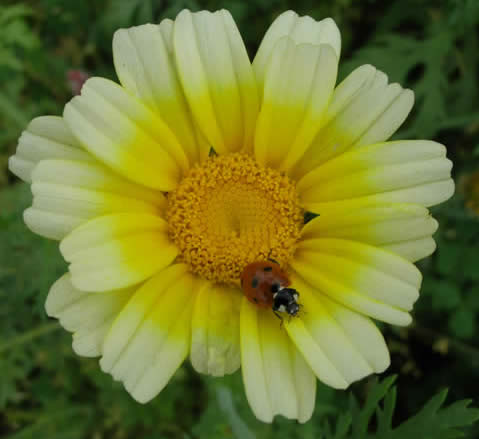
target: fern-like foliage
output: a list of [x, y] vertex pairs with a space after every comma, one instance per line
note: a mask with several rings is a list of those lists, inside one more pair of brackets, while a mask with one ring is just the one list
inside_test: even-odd
[[479, 409], [469, 407], [471, 400], [458, 401], [448, 406], [443, 406], [448, 392], [444, 389], [431, 398], [421, 409], [418, 413], [397, 426], [393, 426], [393, 417], [395, 409], [397, 392], [396, 388], [393, 384], [396, 376], [386, 378], [382, 382], [375, 381], [362, 407], [352, 395], [351, 397], [349, 411], [338, 416], [334, 431], [330, 427], [325, 421], [323, 435], [324, 439], [452, 439], [464, 436], [464, 428], [473, 424], [479, 417]]
[[351, 392], [350, 397], [333, 392], [328, 397], [328, 388], [321, 386], [318, 390], [317, 403], [311, 420], [303, 425], [279, 416], [275, 418], [272, 424], [265, 424], [255, 419], [245, 401], [240, 376], [236, 374], [221, 380], [220, 384], [212, 380], [207, 380], [208, 392], [211, 396], [209, 405], [193, 430], [195, 439], [378, 439], [452, 439], [466, 436], [470, 438], [476, 437], [477, 427], [473, 425], [479, 418], [479, 408], [470, 407], [471, 400], [458, 401], [444, 406], [448, 391], [444, 389], [428, 400], [419, 411], [401, 423], [397, 423], [396, 403], [397, 389], [394, 385], [397, 376], [391, 376], [380, 381], [376, 379], [365, 383], [368, 390], [365, 400], [361, 404]]
[[[478, 68], [470, 54], [477, 50], [478, 38], [474, 30], [479, 22], [479, 2], [475, 0], [455, 0], [439, 7], [433, 3], [418, 10], [418, 4], [427, 2], [412, 0], [405, 0], [401, 2], [394, 2], [372, 33], [366, 45], [354, 51], [351, 59], [342, 65], [343, 74], [348, 73], [354, 68], [365, 63], [371, 64], [390, 75], [390, 80], [412, 88], [415, 92], [416, 102], [413, 116], [407, 128], [400, 133], [400, 137], [416, 137], [429, 138], [435, 136], [444, 129], [461, 127], [478, 121], [479, 117], [474, 99], [479, 93], [477, 80]], [[407, 33], [403, 31], [404, 26], [409, 29]], [[467, 88], [467, 97], [464, 93]]]

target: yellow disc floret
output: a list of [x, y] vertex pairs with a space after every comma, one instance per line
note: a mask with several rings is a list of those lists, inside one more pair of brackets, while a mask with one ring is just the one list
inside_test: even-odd
[[236, 284], [245, 266], [252, 262], [272, 258], [285, 266], [293, 255], [303, 222], [303, 212], [299, 204], [295, 184], [286, 176], [275, 170], [261, 166], [249, 155], [238, 153], [211, 157], [203, 163], [192, 168], [174, 192], [168, 194], [167, 218], [169, 226], [169, 234], [180, 250], [180, 258], [189, 265], [192, 271], [205, 278], [219, 282]]

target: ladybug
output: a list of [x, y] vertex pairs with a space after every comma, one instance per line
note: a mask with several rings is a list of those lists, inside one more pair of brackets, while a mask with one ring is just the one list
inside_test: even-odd
[[271, 308], [277, 317], [283, 319], [278, 313], [286, 313], [290, 316], [297, 316], [300, 306], [298, 303], [299, 293], [294, 289], [288, 287], [291, 283], [286, 273], [275, 260], [270, 259], [267, 261], [262, 261], [254, 262], [246, 266], [241, 275], [240, 280], [244, 293], [248, 300], [262, 308]]

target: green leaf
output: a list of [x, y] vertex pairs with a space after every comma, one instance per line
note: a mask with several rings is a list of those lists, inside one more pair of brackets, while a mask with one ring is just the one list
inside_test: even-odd
[[479, 264], [478, 262], [479, 250], [474, 244], [472, 247], [464, 249], [464, 255], [462, 267], [463, 272], [465, 277], [472, 280], [479, 280]]
[[473, 310], [468, 308], [462, 307], [458, 309], [450, 316], [448, 324], [450, 330], [453, 335], [462, 338], [470, 338], [475, 335], [476, 327], [476, 315]]
[[429, 400], [417, 414], [400, 425], [396, 429], [392, 430], [384, 436], [377, 436], [376, 439], [402, 439], [406, 438], [439, 439], [454, 438], [463, 436], [462, 431], [455, 428], [470, 425], [479, 419], [479, 409], [469, 408], [471, 401], [467, 400], [459, 401], [445, 408], [441, 408], [445, 401], [447, 394], [447, 390], [443, 390]]
[[453, 273], [458, 270], [460, 262], [464, 247], [461, 243], [446, 241], [441, 241], [437, 243], [440, 245], [438, 253], [437, 264], [437, 269], [440, 274], [445, 275], [449, 275]]
[[447, 407], [443, 407], [447, 394], [447, 390], [443, 390], [433, 397], [414, 415], [394, 428], [393, 420], [397, 394], [396, 388], [392, 385], [396, 377], [392, 376], [380, 381], [374, 380], [370, 388], [365, 402], [361, 408], [356, 399], [351, 397], [349, 410], [339, 415], [334, 434], [327, 419], [323, 420], [321, 431], [326, 439], [449, 439], [463, 436], [463, 429], [479, 420], [479, 409], [469, 407], [471, 400], [465, 400], [456, 402]]
[[367, 431], [369, 423], [375, 411], [378, 404], [385, 396], [396, 379], [396, 376], [391, 376], [380, 382], [375, 380], [366, 400], [364, 407], [360, 411], [356, 400], [352, 397], [350, 401], [350, 405], [352, 417], [352, 437], [356, 439], [361, 439]]
[[378, 422], [377, 433], [379, 435], [383, 435], [392, 428], [392, 423], [394, 411], [396, 405], [396, 401], [397, 395], [396, 387], [394, 385], [386, 395], [384, 399], [384, 407], [383, 411], [378, 405], [376, 412], [377, 422]]
[[87, 407], [75, 407], [73, 406], [69, 408], [52, 412], [38, 418], [34, 424], [6, 437], [6, 439], [31, 439], [45, 437], [52, 439], [80, 439], [85, 436], [88, 424], [87, 420], [92, 414], [91, 409]]
[[[447, 394], [447, 390], [443, 390], [429, 400], [419, 412], [393, 429], [393, 415], [396, 402], [396, 387], [391, 387], [396, 377], [390, 377], [380, 382], [374, 382], [362, 408], [360, 408], [355, 399], [351, 400], [350, 412], [352, 413], [352, 431], [350, 436], [335, 436], [333, 437], [347, 437], [353, 439], [448, 439], [463, 436], [463, 427], [471, 425], [479, 419], [479, 409], [469, 407], [471, 400], [465, 400], [456, 402], [447, 407], [443, 407]], [[377, 418], [373, 421], [374, 412]], [[333, 436], [326, 434], [327, 439]], [[375, 431], [371, 428], [376, 424]]]
[[449, 310], [457, 308], [461, 301], [461, 297], [459, 287], [455, 284], [451, 282], [447, 281], [434, 281], [428, 284], [428, 289], [432, 297], [432, 305], [433, 309], [440, 311], [441, 310]]
[[465, 294], [464, 304], [466, 308], [470, 309], [474, 311], [479, 311], [479, 284], [476, 284], [470, 287]]
[[335, 430], [334, 439], [340, 439], [345, 438], [350, 428], [352, 421], [352, 417], [350, 413], [346, 412], [347, 413], [342, 413], [338, 415], [336, 426]]

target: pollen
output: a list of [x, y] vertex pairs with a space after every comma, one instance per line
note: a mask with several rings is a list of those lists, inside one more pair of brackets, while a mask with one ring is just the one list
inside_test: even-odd
[[202, 277], [213, 281], [230, 284], [237, 284], [244, 267], [253, 262], [270, 258], [276, 260], [285, 268], [293, 256], [303, 223], [303, 212], [300, 206], [295, 185], [288, 177], [273, 169], [261, 166], [250, 156], [240, 153], [234, 153], [224, 156], [212, 156], [203, 163], [192, 168], [179, 185], [176, 190], [168, 194], [167, 218], [169, 235], [180, 250], [180, 259], [189, 266], [192, 271]]

